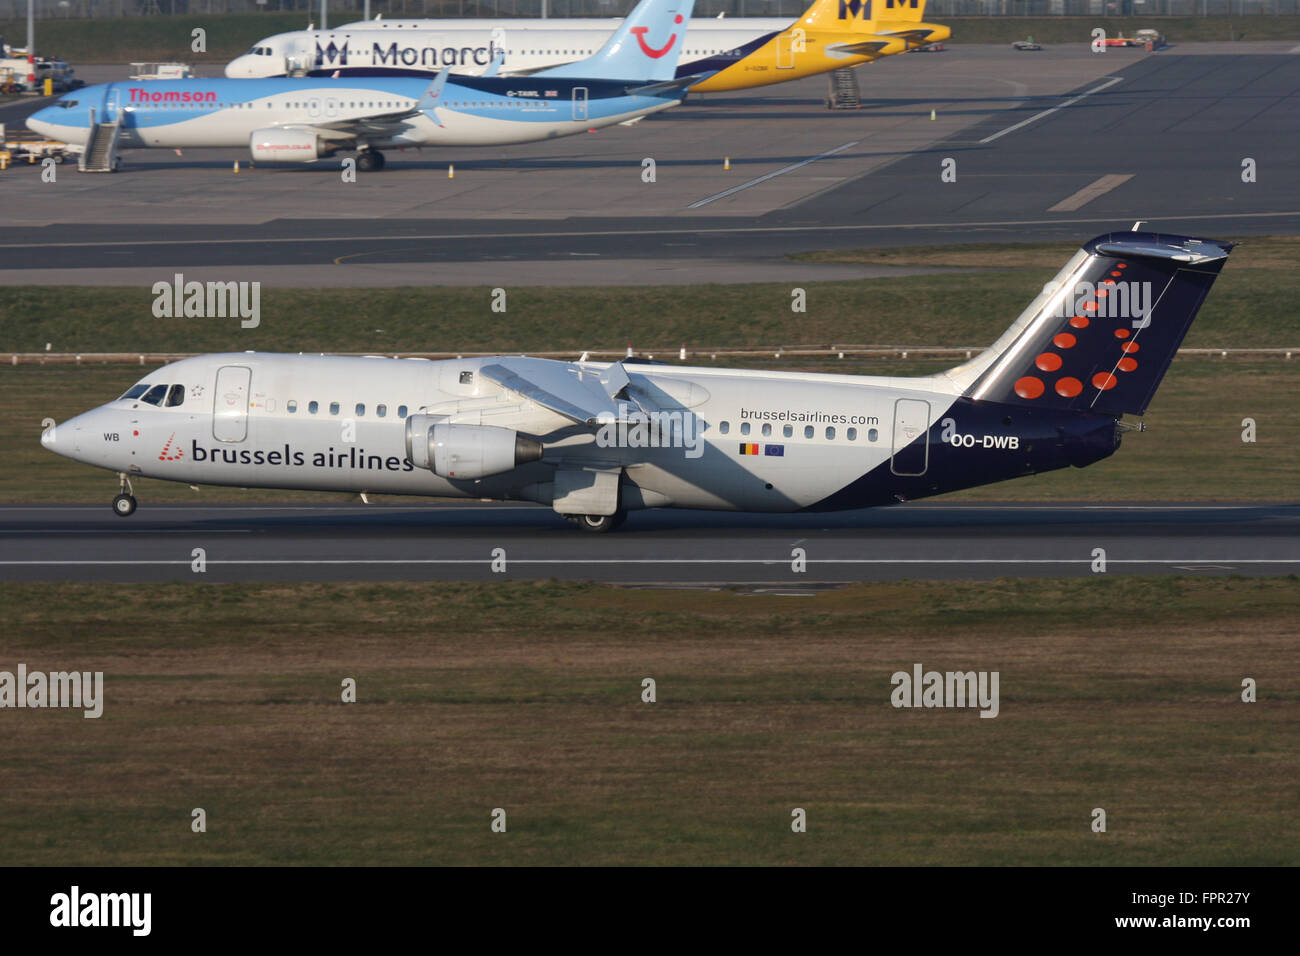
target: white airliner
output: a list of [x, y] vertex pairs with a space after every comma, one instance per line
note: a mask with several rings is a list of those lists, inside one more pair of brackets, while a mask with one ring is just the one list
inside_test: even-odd
[[100, 144], [133, 148], [247, 147], [256, 161], [311, 162], [355, 149], [359, 170], [381, 169], [384, 164], [383, 148], [396, 147], [505, 145], [550, 139], [637, 120], [681, 103], [695, 77], [675, 78], [682, 24], [690, 15], [694, 0], [643, 0], [592, 57], [525, 77], [461, 76], [444, 69], [430, 82], [428, 77], [283, 78], [258, 80], [196, 79], [101, 84], [70, 93], [28, 118], [27, 126], [41, 135], [74, 145], [94, 157]]
[[615, 527], [630, 510], [659, 507], [775, 512], [859, 508], [896, 502], [1103, 459], [1118, 448], [1124, 414], [1142, 414], [1230, 251], [1231, 243], [1131, 231], [1091, 239], [991, 347], [963, 365], [931, 377], [899, 378], [668, 366], [663, 364], [568, 362], [508, 356], [441, 361], [248, 353], [204, 355], [171, 363], [149, 374], [118, 399], [44, 431], [42, 445], [62, 455], [120, 474], [114, 510], [125, 517], [137, 508], [130, 481], [139, 476], [196, 484], [538, 501], [593, 532]]
[[[266, 37], [225, 67], [228, 78], [262, 78], [274, 76], [425, 76], [447, 67], [468, 75], [482, 71], [501, 53], [503, 75], [527, 75], [588, 56], [621, 21], [606, 19], [567, 18], [547, 20], [502, 20], [460, 19], [356, 22], [335, 29], [298, 31]], [[926, 0], [814, 0], [799, 18], [692, 19], [683, 35], [677, 77], [696, 77], [691, 92], [722, 92], [769, 85], [857, 65], [948, 38], [948, 27], [922, 22]], [[649, 37], [634, 31], [634, 38], [651, 57], [662, 53]]]

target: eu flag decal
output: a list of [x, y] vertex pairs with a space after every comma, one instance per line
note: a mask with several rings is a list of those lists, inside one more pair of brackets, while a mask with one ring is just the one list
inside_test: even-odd
[[769, 457], [784, 457], [784, 446], [779, 444], [769, 444], [765, 446], [765, 455]]

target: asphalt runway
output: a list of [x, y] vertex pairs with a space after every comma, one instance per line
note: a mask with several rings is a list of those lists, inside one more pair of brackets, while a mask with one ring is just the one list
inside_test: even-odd
[[[1116, 49], [1100, 55], [1065, 46], [1030, 55], [1003, 48], [955, 45], [943, 53], [893, 56], [859, 71], [867, 108], [835, 113], [821, 107], [822, 77], [723, 97], [703, 97], [632, 127], [505, 149], [394, 153], [389, 170], [345, 185], [326, 165], [230, 172], [239, 151], [135, 151], [118, 175], [80, 175], [66, 165], [54, 184], [40, 184], [37, 170], [18, 168], [0, 176], [0, 203], [28, 228], [0, 243], [0, 282], [147, 282], [162, 270], [185, 269], [188, 277], [258, 279], [283, 285], [583, 282], [748, 281], [772, 265], [816, 279], [819, 266], [787, 264], [787, 253], [816, 249], [981, 241], [1078, 240], [1143, 219], [1162, 229], [1231, 237], [1300, 232], [1300, 181], [1290, 173], [1300, 149], [1300, 58], [1293, 43], [1179, 46], [1156, 54]], [[656, 158], [656, 182], [640, 180], [644, 157]], [[1256, 182], [1241, 181], [1245, 159], [1255, 161]], [[955, 182], [941, 182], [944, 160], [955, 162]]]
[[[1094, 549], [1104, 549], [1107, 574], [1278, 576], [1300, 572], [1300, 504], [916, 504], [836, 514], [758, 515], [680, 511], [634, 512], [620, 531], [598, 536], [580, 531], [545, 508], [524, 505], [467, 503], [390, 506], [205, 506], [143, 504], [131, 519], [112, 515], [106, 500], [102, 506], [0, 506], [0, 579], [16, 581], [263, 581], [580, 579], [671, 587], [747, 585], [797, 591], [819, 584], [881, 580], [1093, 575]], [[796, 573], [791, 565], [797, 548], [804, 552], [806, 571]], [[193, 571], [194, 549], [203, 549], [206, 571]]]

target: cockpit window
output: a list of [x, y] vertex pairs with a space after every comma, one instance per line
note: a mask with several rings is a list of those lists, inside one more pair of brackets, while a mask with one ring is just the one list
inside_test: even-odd
[[121, 400], [135, 399], [142, 395], [150, 387], [145, 383], [140, 383], [133, 386], [121, 396]]
[[172, 386], [165, 403], [165, 407], [174, 407], [183, 404], [185, 397], [185, 390], [183, 385], [176, 384]]
[[157, 406], [161, 403], [168, 390], [168, 385], [157, 385], [150, 388], [140, 399], [141, 402]]
[[67, 109], [75, 108], [79, 105], [78, 101], [74, 100], [60, 99], [62, 100], [57, 101], [55, 105], [60, 108]]

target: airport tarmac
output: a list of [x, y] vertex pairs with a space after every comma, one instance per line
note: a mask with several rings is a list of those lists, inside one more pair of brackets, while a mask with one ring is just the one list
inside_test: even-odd
[[[836, 514], [757, 515], [663, 510], [633, 513], [621, 530], [603, 535], [584, 534], [544, 507], [517, 504], [439, 503], [401, 505], [142, 505], [129, 520], [116, 517], [106, 503], [93, 506], [0, 506], [0, 580], [209, 581], [579, 579], [678, 587], [749, 585], [787, 589], [850, 581], [1092, 575], [1102, 548], [1106, 574], [1279, 576], [1300, 571], [1300, 506], [1284, 504], [974, 504], [924, 503]], [[207, 570], [194, 572], [195, 549], [202, 549]], [[808, 570], [795, 573], [792, 564], [801, 549]]]
[[[1163, 229], [1226, 236], [1300, 232], [1300, 184], [1289, 172], [1300, 146], [1300, 58], [1293, 44], [1190, 44], [1151, 54], [1135, 49], [1092, 54], [1081, 46], [1021, 54], [1006, 47], [954, 45], [942, 53], [890, 57], [859, 70], [866, 105], [860, 112], [832, 112], [823, 107], [824, 77], [695, 101], [627, 128], [508, 148], [391, 153], [390, 169], [345, 184], [330, 165], [248, 170], [244, 151], [134, 151], [117, 175], [85, 175], [63, 165], [55, 183], [42, 184], [37, 169], [18, 168], [0, 176], [0, 199], [10, 217], [29, 224], [22, 237], [0, 241], [0, 283], [156, 282], [159, 270], [185, 269], [187, 278], [242, 279], [281, 285], [503, 284], [715, 282], [856, 276], [784, 259], [800, 250], [962, 241], [1079, 240], [1144, 219]], [[655, 159], [655, 182], [641, 181], [644, 158]], [[1256, 182], [1241, 180], [1244, 160], [1255, 161]], [[941, 182], [945, 160], [954, 160], [955, 181]]]

